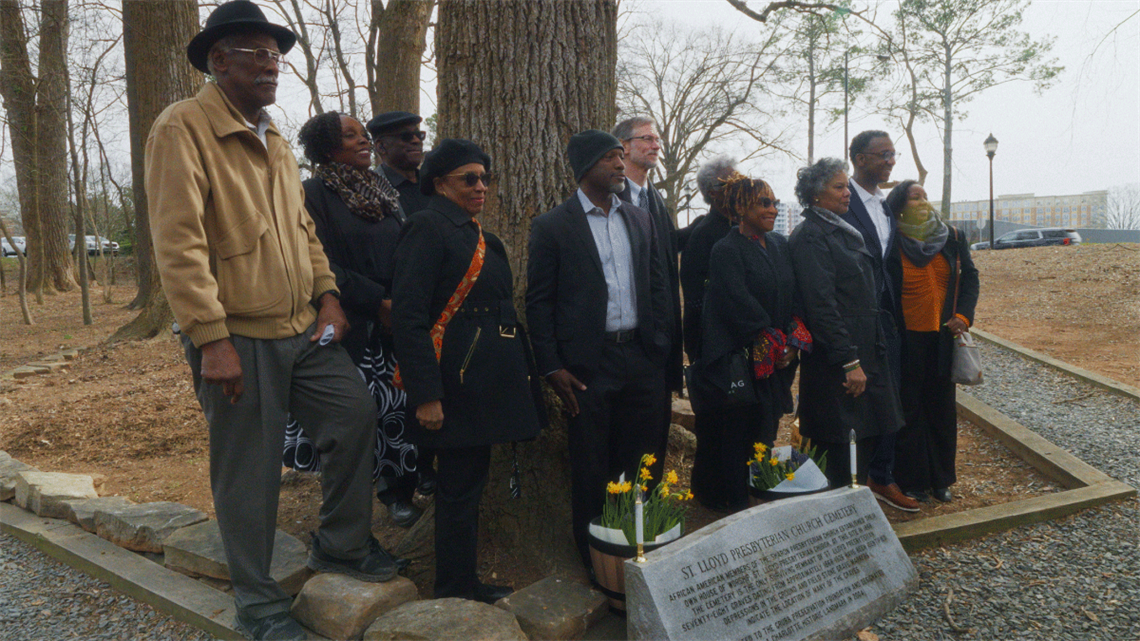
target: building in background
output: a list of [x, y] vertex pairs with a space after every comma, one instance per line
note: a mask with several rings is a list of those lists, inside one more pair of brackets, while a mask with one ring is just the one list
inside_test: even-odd
[[780, 202], [777, 206], [778, 213], [774, 228], [774, 231], [787, 237], [791, 232], [803, 219], [802, 214], [803, 208], [797, 203]]
[[[994, 200], [994, 220], [1026, 226], [1104, 229], [1106, 225], [1108, 190], [1100, 190], [1071, 195], [1049, 196], [1036, 196], [1032, 194], [1015, 194], [998, 196]], [[989, 221], [989, 200], [983, 200], [951, 203], [951, 221]]]

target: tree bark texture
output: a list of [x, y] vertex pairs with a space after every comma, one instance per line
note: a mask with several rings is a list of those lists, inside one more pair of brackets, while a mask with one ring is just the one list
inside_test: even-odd
[[[69, 204], [67, 124], [66, 115], [69, 88], [66, 76], [68, 24], [68, 0], [42, 0], [40, 7], [39, 60], [36, 108], [38, 159], [39, 222], [42, 250], [38, 264], [33, 264], [31, 287], [48, 291], [69, 291], [76, 287], [75, 266], [71, 258], [68, 237], [72, 221]], [[83, 239], [76, 238], [76, 247], [85, 247]]]
[[41, 262], [43, 247], [39, 225], [38, 184], [38, 147], [36, 143], [36, 118], [35, 103], [36, 79], [32, 73], [28, 49], [29, 42], [18, 0], [0, 0], [0, 93], [3, 97], [12, 147], [21, 217], [26, 237], [29, 264]]
[[425, 48], [427, 27], [435, 4], [434, 0], [389, 0], [386, 7], [382, 0], [372, 0], [372, 18], [370, 27], [367, 68], [369, 98], [373, 116], [390, 111], [406, 111], [419, 114], [420, 104], [420, 71]]
[[[576, 188], [565, 154], [567, 141], [575, 133], [591, 128], [609, 130], [615, 122], [616, 4], [614, 0], [507, 0], [491, 3], [474, 0], [446, 0], [440, 3], [436, 36], [436, 54], [439, 68], [438, 101], [439, 137], [467, 138], [479, 144], [490, 156], [499, 181], [489, 191], [481, 221], [485, 228], [500, 237], [506, 246], [516, 281], [516, 304], [520, 303], [525, 289], [526, 254], [531, 220], [569, 197]], [[553, 423], [536, 441], [517, 444], [523, 498], [511, 500], [508, 488], [514, 458], [511, 445], [494, 448], [490, 478], [482, 500], [481, 531], [488, 550], [520, 557], [549, 573], [557, 568], [577, 568], [570, 524], [569, 468], [564, 418], [556, 412]], [[558, 406], [548, 388], [548, 406]]]
[[0, 233], [8, 242], [11, 247], [15, 250], [18, 261], [18, 275], [17, 288], [18, 298], [24, 325], [33, 325], [34, 324], [27, 301], [26, 290], [26, 276], [27, 272], [26, 259], [24, 254], [17, 246], [11, 235], [3, 218], [0, 218]]
[[185, 52], [186, 45], [199, 30], [197, 1], [193, 0], [124, 0], [123, 5], [124, 49], [131, 151], [133, 205], [135, 213], [135, 254], [139, 292], [131, 307], [144, 312], [117, 332], [112, 339], [149, 338], [169, 324], [172, 318], [157, 272], [150, 232], [144, 171], [144, 160], [146, 141], [154, 119], [171, 103], [193, 96], [202, 81], [202, 74], [190, 65]]

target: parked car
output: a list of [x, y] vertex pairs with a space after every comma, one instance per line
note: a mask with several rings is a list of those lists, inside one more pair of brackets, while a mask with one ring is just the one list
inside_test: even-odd
[[[95, 235], [85, 236], [87, 251], [89, 255], [99, 255], [99, 242], [102, 242], [102, 250], [104, 254], [117, 255], [119, 248], [119, 244], [99, 235], [97, 242]], [[75, 234], [69, 234], [69, 249], [74, 251], [75, 245]]]
[[[4, 256], [15, 256], [17, 253], [5, 238], [0, 237], [0, 252]], [[12, 239], [17, 249], [22, 253], [26, 255], [26, 238], [22, 236], [14, 236]]]
[[[1004, 249], [1028, 247], [1060, 245], [1064, 246], [1080, 244], [1082, 240], [1080, 235], [1072, 228], [1041, 228], [1039, 229], [1026, 229], [1009, 232], [994, 240], [994, 249]], [[989, 242], [985, 241], [971, 245], [972, 250], [990, 249]]]

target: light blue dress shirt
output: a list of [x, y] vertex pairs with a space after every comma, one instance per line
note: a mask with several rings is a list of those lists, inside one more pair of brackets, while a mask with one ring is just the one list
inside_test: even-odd
[[628, 227], [619, 209], [621, 201], [616, 195], [612, 195], [611, 208], [606, 212], [594, 205], [580, 188], [577, 193], [580, 202], [587, 215], [587, 219], [600, 257], [608, 293], [605, 331], [610, 332], [634, 329], [638, 326], [636, 293], [634, 285], [633, 259]]

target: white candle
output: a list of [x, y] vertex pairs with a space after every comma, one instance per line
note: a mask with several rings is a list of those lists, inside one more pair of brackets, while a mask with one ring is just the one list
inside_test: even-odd
[[638, 497], [635, 506], [635, 543], [640, 544], [644, 543], [644, 525], [643, 504], [640, 497], [640, 490], [638, 490]]
[[856, 435], [853, 429], [850, 432], [849, 452], [850, 464], [850, 473], [853, 479], [853, 483], [857, 475], [856, 444]]

